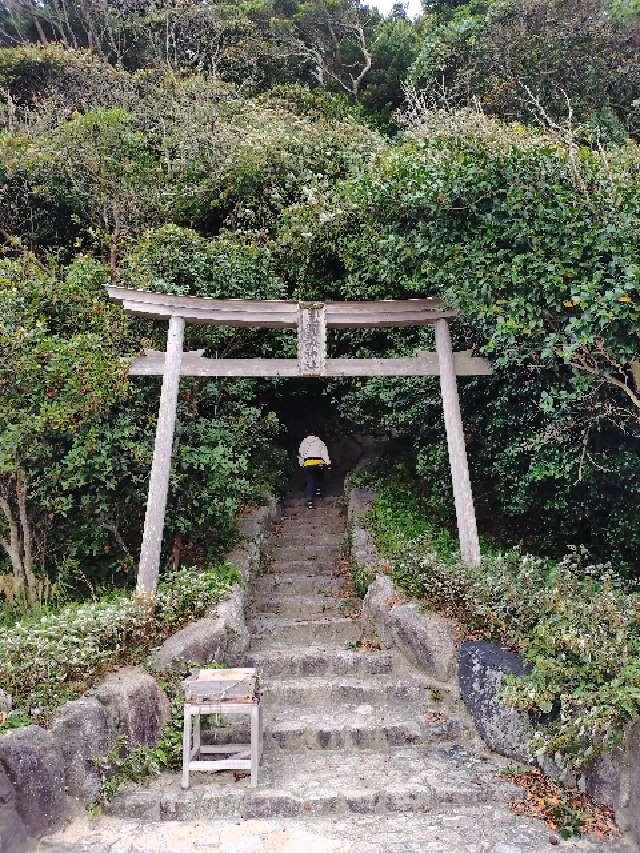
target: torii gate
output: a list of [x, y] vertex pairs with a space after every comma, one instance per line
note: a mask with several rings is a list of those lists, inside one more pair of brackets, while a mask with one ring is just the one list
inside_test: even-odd
[[[131, 364], [130, 375], [159, 375], [163, 377], [136, 590], [138, 598], [153, 599], [157, 587], [169, 481], [180, 376], [217, 377], [324, 377], [439, 376], [461, 553], [464, 563], [479, 565], [480, 552], [457, 387], [456, 375], [491, 375], [489, 361], [466, 352], [452, 352], [449, 322], [458, 312], [445, 310], [438, 299], [387, 300], [362, 302], [301, 302], [289, 300], [254, 300], [172, 296], [161, 293], [107, 286], [109, 296], [121, 302], [128, 313], [155, 319], [169, 319], [166, 352], [148, 350]], [[183, 352], [185, 322], [236, 327], [298, 328], [298, 359], [206, 359], [201, 351]], [[369, 328], [402, 327], [428, 324], [435, 326], [436, 352], [418, 352], [413, 358], [327, 359], [326, 328]]]

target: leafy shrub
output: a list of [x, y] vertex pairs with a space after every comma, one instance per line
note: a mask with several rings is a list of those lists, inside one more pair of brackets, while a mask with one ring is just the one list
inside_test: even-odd
[[369, 519], [377, 544], [390, 558], [393, 579], [410, 595], [421, 597], [427, 605], [459, 620], [470, 635], [494, 640], [519, 650], [529, 668], [523, 678], [510, 678], [503, 698], [514, 707], [531, 712], [536, 731], [529, 748], [536, 754], [549, 756], [574, 771], [619, 743], [623, 726], [640, 715], [640, 593], [627, 587], [609, 565], [592, 565], [583, 551], [573, 550], [557, 562], [529, 555], [516, 548], [505, 551], [485, 547], [481, 567], [469, 567], [460, 562], [450, 533], [424, 522], [424, 505], [406, 480], [402, 489], [397, 482], [388, 487], [379, 480], [380, 495], [374, 505]]
[[139, 661], [155, 646], [185, 623], [204, 614], [240, 576], [230, 564], [222, 564], [217, 567], [201, 571], [192, 568], [166, 574], [158, 588], [154, 614], [131, 595], [118, 595], [82, 604], [67, 605], [58, 611], [39, 618], [26, 618], [12, 625], [0, 628], [0, 685], [12, 696], [15, 710], [39, 722], [46, 719], [57, 705], [84, 692], [107, 670], [123, 663]]
[[[516, 529], [535, 549], [556, 557], [572, 543], [587, 544], [597, 561], [610, 558], [638, 566], [640, 483], [637, 377], [633, 373], [638, 350], [638, 307], [640, 303], [638, 147], [632, 144], [612, 150], [607, 157], [574, 147], [548, 135], [466, 114], [432, 113], [401, 142], [379, 153], [372, 162], [333, 189], [289, 210], [283, 236], [289, 276], [301, 294], [329, 298], [365, 299], [437, 296], [463, 313], [451, 329], [455, 349], [483, 352], [492, 360], [493, 376], [459, 379], [472, 479], [482, 517], [490, 524], [496, 518], [508, 529]], [[394, 435], [415, 449], [414, 458], [435, 503], [452, 505], [440, 397], [436, 379], [345, 381], [331, 386], [337, 410], [351, 426]], [[339, 338], [340, 348], [352, 355], [407, 355], [434, 348], [432, 331], [406, 334], [347, 333]]]

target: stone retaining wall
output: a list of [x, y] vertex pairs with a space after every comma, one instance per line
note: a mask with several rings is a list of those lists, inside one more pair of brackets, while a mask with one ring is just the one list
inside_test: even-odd
[[[0, 736], [0, 853], [15, 853], [27, 849], [29, 842], [54, 828], [67, 816], [92, 802], [99, 792], [103, 778], [98, 765], [117, 743], [118, 738], [126, 738], [127, 749], [132, 750], [141, 745], [154, 746], [170, 715], [169, 701], [157, 680], [141, 667], [124, 667], [108, 675], [84, 697], [63, 704], [55, 713], [48, 728], [30, 725]], [[191, 623], [166, 640], [148, 659], [147, 668], [158, 675], [182, 671], [189, 661], [203, 664], [216, 660], [234, 665], [242, 662], [250, 639], [244, 616], [248, 586], [261, 558], [272, 525], [280, 513], [274, 498], [269, 504], [254, 511], [239, 522], [242, 541], [224, 558], [240, 570], [244, 585], [232, 587], [229, 595], [204, 617]]]
[[[500, 699], [502, 680], [506, 674], [525, 672], [520, 655], [495, 643], [483, 642], [458, 642], [455, 621], [423, 609], [420, 603], [408, 598], [385, 573], [385, 562], [377, 552], [363, 518], [377, 495], [369, 489], [354, 489], [349, 493], [348, 516], [350, 526], [351, 556], [353, 563], [376, 574], [364, 600], [363, 618], [376, 633], [383, 648], [396, 648], [425, 673], [457, 690], [468, 709], [483, 740], [494, 751], [521, 763], [533, 763], [527, 745], [533, 731], [528, 714], [505, 706]], [[594, 798], [615, 808], [619, 825], [640, 844], [640, 721], [627, 728], [622, 746], [601, 758], [585, 772], [581, 783]], [[559, 775], [550, 761], [541, 768], [552, 775]]]

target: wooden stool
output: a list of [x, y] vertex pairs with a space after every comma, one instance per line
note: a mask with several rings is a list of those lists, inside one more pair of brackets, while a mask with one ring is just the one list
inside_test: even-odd
[[[251, 786], [257, 787], [258, 768], [263, 752], [263, 720], [257, 681], [256, 669], [243, 668], [239, 669], [203, 669], [184, 681], [185, 695], [183, 743], [183, 762], [182, 789], [189, 789], [189, 771], [251, 770]], [[200, 716], [213, 714], [232, 715], [245, 715], [250, 716], [251, 744], [201, 745]], [[200, 756], [217, 754], [228, 756], [223, 759], [205, 759]]]

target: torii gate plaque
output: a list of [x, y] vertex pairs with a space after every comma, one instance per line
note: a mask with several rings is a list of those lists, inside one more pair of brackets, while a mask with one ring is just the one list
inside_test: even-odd
[[[109, 295], [122, 303], [125, 310], [135, 315], [169, 320], [166, 352], [148, 350], [131, 364], [130, 375], [159, 375], [163, 378], [136, 591], [137, 597], [153, 599], [157, 585], [169, 481], [180, 376], [221, 377], [260, 377], [439, 376], [443, 406], [461, 555], [466, 564], [479, 565], [480, 552], [457, 387], [456, 375], [490, 375], [492, 371], [486, 359], [474, 357], [468, 352], [452, 352], [448, 323], [458, 312], [445, 310], [437, 299], [386, 300], [371, 302], [300, 302], [288, 300], [252, 300], [173, 296], [159, 293], [108, 286]], [[298, 359], [205, 359], [203, 351], [183, 352], [184, 323], [298, 329]], [[437, 352], [418, 352], [413, 358], [327, 359], [326, 328], [382, 328], [434, 324]]]

